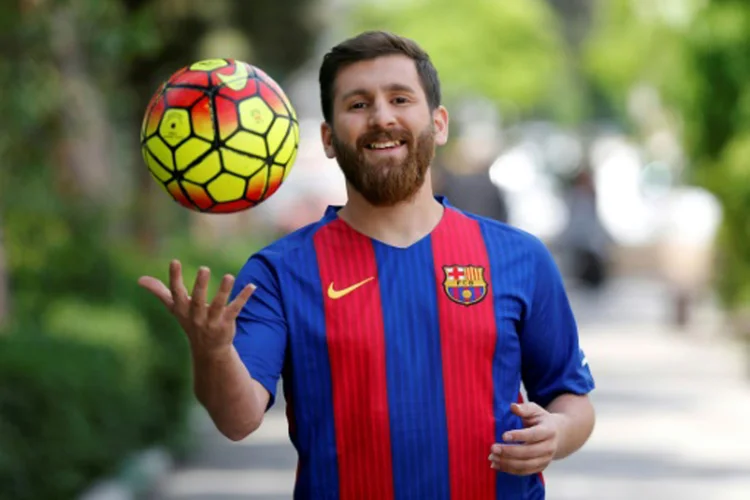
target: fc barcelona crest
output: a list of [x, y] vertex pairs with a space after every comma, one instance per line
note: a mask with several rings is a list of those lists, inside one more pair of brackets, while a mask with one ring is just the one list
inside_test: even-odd
[[443, 284], [444, 289], [448, 297], [455, 302], [464, 305], [471, 305], [480, 301], [486, 296], [488, 287], [487, 283], [484, 276], [484, 268], [477, 266], [465, 266], [453, 265], [451, 266], [443, 266], [445, 276]]

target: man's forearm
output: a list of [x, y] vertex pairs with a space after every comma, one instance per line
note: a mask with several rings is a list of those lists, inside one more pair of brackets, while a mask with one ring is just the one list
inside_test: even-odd
[[559, 438], [557, 451], [554, 457], [555, 460], [565, 458], [580, 449], [586, 442], [593, 431], [595, 420], [595, 413], [588, 396], [582, 396], [570, 394], [564, 394], [553, 400], [546, 409], [557, 418], [559, 425]]
[[194, 391], [198, 400], [206, 409], [220, 432], [230, 439], [235, 440], [242, 439], [257, 429], [261, 424], [268, 399], [262, 398], [262, 386], [253, 380], [233, 347], [229, 346], [226, 350], [208, 355], [193, 354]]

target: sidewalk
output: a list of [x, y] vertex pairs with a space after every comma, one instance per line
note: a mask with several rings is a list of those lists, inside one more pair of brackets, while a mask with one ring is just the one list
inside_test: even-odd
[[[644, 283], [626, 283], [595, 303], [584, 297], [572, 297], [581, 327], [581, 338], [599, 388], [591, 395], [598, 413], [596, 431], [582, 451], [564, 461], [554, 463], [546, 473], [549, 500], [750, 500], [750, 383], [746, 377], [748, 359], [738, 346], [705, 331], [703, 335], [671, 332], [661, 325], [663, 290]], [[282, 403], [267, 418], [259, 432], [239, 444], [222, 439], [202, 412], [198, 431], [202, 445], [190, 463], [166, 476], [150, 500], [278, 500], [291, 498], [296, 460], [288, 441]]]
[[547, 471], [549, 500], [664, 500], [750, 500], [750, 385], [743, 378], [746, 360], [738, 347], [706, 339], [687, 338], [663, 329], [629, 327], [584, 332], [587, 353], [599, 387], [592, 396], [598, 414], [597, 425], [591, 439], [580, 453], [554, 465]]

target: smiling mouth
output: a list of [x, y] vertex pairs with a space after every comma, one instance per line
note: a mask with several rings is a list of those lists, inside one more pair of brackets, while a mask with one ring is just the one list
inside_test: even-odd
[[397, 140], [399, 141], [392, 141], [372, 143], [365, 146], [368, 150], [384, 150], [396, 148], [405, 144], [405, 141]]

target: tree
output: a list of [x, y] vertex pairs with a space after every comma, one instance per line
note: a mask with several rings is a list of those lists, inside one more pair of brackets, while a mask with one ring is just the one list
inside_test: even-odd
[[[121, 241], [135, 236], [142, 250], [154, 252], [163, 235], [174, 233], [187, 219], [187, 212], [165, 210], [170, 201], [159, 189], [144, 166], [138, 146], [139, 122], [153, 92], [171, 73], [198, 58], [205, 39], [211, 33], [235, 32], [252, 47], [253, 61], [281, 80], [309, 56], [319, 26], [307, 14], [314, 0], [268, 0], [255, 2], [251, 8], [240, 0], [217, 0], [213, 2], [186, 2], [171, 0], [80, 0], [44, 1], [16, 0], [0, 6], [0, 54], [4, 63], [0, 69], [0, 82], [7, 91], [0, 96], [0, 106], [8, 130], [0, 139], [0, 179], [0, 213], [5, 213], [6, 240], [17, 242], [19, 249], [30, 246], [22, 233], [32, 217], [36, 227], [49, 227], [71, 212], [109, 214], [112, 231]], [[215, 57], [238, 57], [234, 47], [222, 45]], [[7, 251], [11, 268], [16, 256], [14, 248]]]
[[580, 116], [579, 98], [572, 84], [570, 68], [567, 64], [564, 42], [555, 16], [545, 1], [503, 2], [488, 0], [467, 0], [463, 2], [448, 0], [433, 0], [426, 2], [413, 0], [399, 1], [398, 8], [394, 8], [396, 0], [360, 4], [352, 10], [349, 31], [353, 33], [367, 29], [387, 29], [415, 39], [431, 56], [440, 74], [446, 99], [455, 102], [474, 97], [488, 98], [498, 106], [507, 117], [514, 119], [538, 115], [554, 116], [559, 119], [574, 120]]
[[[713, 0], [696, 19], [689, 38], [690, 66], [693, 76], [692, 92], [681, 108], [686, 119], [686, 143], [694, 158], [696, 165], [695, 180], [714, 192], [723, 203], [724, 219], [720, 235], [719, 290], [727, 306], [736, 311], [750, 310], [750, 219], [747, 214], [750, 207], [750, 169], [747, 160], [750, 149], [750, 36], [750, 5], [740, 0]], [[750, 323], [741, 326], [744, 335], [750, 335]]]
[[611, 106], [622, 123], [627, 125], [630, 119], [627, 108], [631, 93], [640, 86], [650, 86], [656, 88], [671, 105], [674, 111], [678, 110], [678, 103], [684, 100], [691, 82], [686, 62], [687, 53], [685, 43], [693, 19], [701, 2], [697, 0], [686, 0], [682, 2], [655, 2], [640, 0], [612, 0], [607, 2], [597, 2], [593, 15], [592, 31], [583, 44], [585, 72], [592, 83], [609, 101]]
[[[639, 85], [649, 85], [658, 91], [670, 112], [672, 127], [679, 131], [687, 158], [684, 180], [702, 186], [715, 193], [722, 205], [724, 218], [718, 241], [718, 290], [725, 305], [732, 310], [750, 309], [750, 228], [747, 213], [750, 202], [750, 169], [746, 160], [750, 154], [750, 12], [750, 4], [742, 0], [687, 0], [680, 2], [657, 2], [642, 0], [612, 0], [598, 3], [594, 33], [587, 43], [587, 69], [591, 78], [606, 94], [621, 114], [623, 121], [633, 123], [627, 111], [628, 95]], [[635, 133], [642, 132], [636, 127], [632, 128]]]
[[[145, 202], [172, 203], [165, 194], [140, 196], [156, 187], [140, 157], [138, 134], [143, 111], [158, 83], [199, 56], [208, 33], [239, 33], [253, 44], [254, 62], [281, 79], [307, 56], [316, 27], [305, 19], [308, 0], [258, 0], [252, 5], [236, 0], [13, 0], [0, 3], [0, 111], [4, 125], [0, 140], [0, 315], [2, 367], [0, 394], [0, 477], [3, 493], [14, 498], [72, 498], [139, 448], [161, 443], [174, 448], [181, 440], [191, 401], [188, 347], [168, 311], [137, 287], [136, 276], [163, 270], [163, 262], [141, 256], [133, 237], [142, 236], [140, 248], [153, 251], [156, 244], [187, 231], [187, 209], [152, 210]], [[178, 248], [187, 266], [208, 263], [213, 269], [238, 265], [189, 245]], [[264, 19], [253, 20], [253, 33], [240, 24], [253, 14], [246, 11], [263, 12]], [[156, 221], [153, 214], [169, 214]]]
[[[159, 34], [152, 50], [142, 51], [128, 63], [125, 84], [132, 93], [130, 110], [126, 112], [127, 123], [134, 124], [141, 119], [141, 115], [157, 86], [173, 72], [199, 58], [228, 57], [240, 59], [261, 67], [283, 85], [284, 78], [292, 73], [310, 57], [314, 45], [313, 41], [323, 27], [310, 13], [317, 4], [317, 0], [267, 0], [254, 2], [250, 5], [242, 0], [215, 0], [211, 2], [198, 1], [178, 4], [172, 0], [122, 0], [129, 17], [136, 18], [141, 12], [148, 11], [153, 22], [146, 31], [147, 39], [154, 24], [159, 26]], [[171, 202], [152, 179], [139, 154], [131, 154], [128, 163], [135, 174], [136, 195], [133, 212], [133, 227], [141, 250], [153, 252], [157, 248], [165, 227], [177, 225], [189, 219], [195, 224], [199, 221], [208, 224], [219, 220], [189, 214], [182, 209], [174, 218], [167, 216]], [[132, 145], [136, 139], [137, 126], [131, 126], [129, 138]]]

